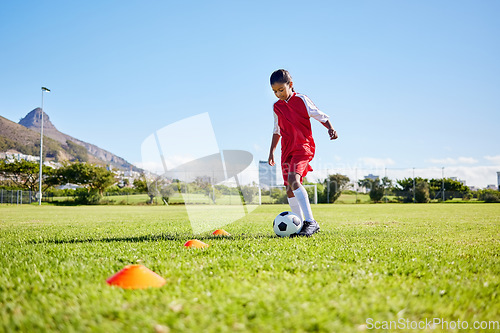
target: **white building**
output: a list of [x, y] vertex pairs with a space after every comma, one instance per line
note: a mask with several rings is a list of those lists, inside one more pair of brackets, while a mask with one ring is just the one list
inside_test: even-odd
[[6, 159], [9, 161], [19, 161], [24, 160], [32, 162], [37, 161], [39, 161], [39, 156], [26, 155], [18, 152], [12, 151], [8, 151], [6, 152], [1, 152], [0, 155], [0, 159]]
[[267, 188], [269, 188], [277, 185], [276, 174], [276, 166], [270, 166], [267, 161], [259, 161], [259, 183], [261, 188], [269, 189]]

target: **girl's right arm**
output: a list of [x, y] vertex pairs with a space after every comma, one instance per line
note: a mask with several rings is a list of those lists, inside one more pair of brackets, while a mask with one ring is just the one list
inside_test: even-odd
[[275, 151], [281, 136], [278, 134], [274, 133], [272, 137], [272, 139], [269, 156], [268, 161], [269, 165], [274, 166], [275, 164], [274, 157], [274, 153]]

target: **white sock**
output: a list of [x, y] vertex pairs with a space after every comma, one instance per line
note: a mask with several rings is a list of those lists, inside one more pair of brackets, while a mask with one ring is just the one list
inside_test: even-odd
[[290, 206], [292, 213], [293, 213], [298, 216], [303, 220], [303, 216], [301, 208], [298, 201], [296, 197], [288, 197], [288, 202]]
[[293, 191], [294, 194], [297, 199], [297, 200], [304, 215], [304, 220], [307, 221], [312, 221], [314, 220], [311, 208], [309, 201], [307, 192], [301, 184], [298, 189]]

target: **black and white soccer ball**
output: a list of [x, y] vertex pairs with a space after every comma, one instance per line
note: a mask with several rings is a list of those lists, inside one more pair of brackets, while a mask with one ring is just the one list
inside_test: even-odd
[[273, 222], [273, 229], [276, 234], [281, 237], [288, 237], [293, 234], [297, 233], [301, 230], [303, 223], [301, 218], [289, 211], [285, 211], [277, 215]]

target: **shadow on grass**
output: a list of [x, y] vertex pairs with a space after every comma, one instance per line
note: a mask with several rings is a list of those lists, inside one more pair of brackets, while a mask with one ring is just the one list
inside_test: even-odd
[[80, 238], [66, 239], [55, 239], [33, 240], [29, 241], [30, 244], [69, 244], [103, 242], [107, 243], [110, 242], [130, 242], [134, 243], [141, 242], [168, 241], [187, 241], [191, 239], [206, 240], [222, 239], [235, 240], [243, 239], [247, 240], [254, 239], [256, 240], [261, 239], [266, 239], [279, 238], [277, 235], [257, 234], [252, 235], [248, 234], [225, 236], [224, 237], [211, 235], [200, 235], [198, 236], [190, 234], [167, 234], [163, 233], [158, 235], [147, 235], [139, 236], [121, 237], [99, 238], [86, 238], [78, 239]]
[[56, 206], [81, 206], [84, 205], [75, 201], [54, 201], [50, 202], [46, 202], [46, 204]]
[[44, 202], [42, 203], [54, 206], [107, 206], [157, 206], [155, 205], [147, 204], [146, 202], [142, 203], [132, 203], [128, 204], [114, 203], [105, 202], [91, 203], [86, 203], [75, 201], [55, 201], [51, 202]]

